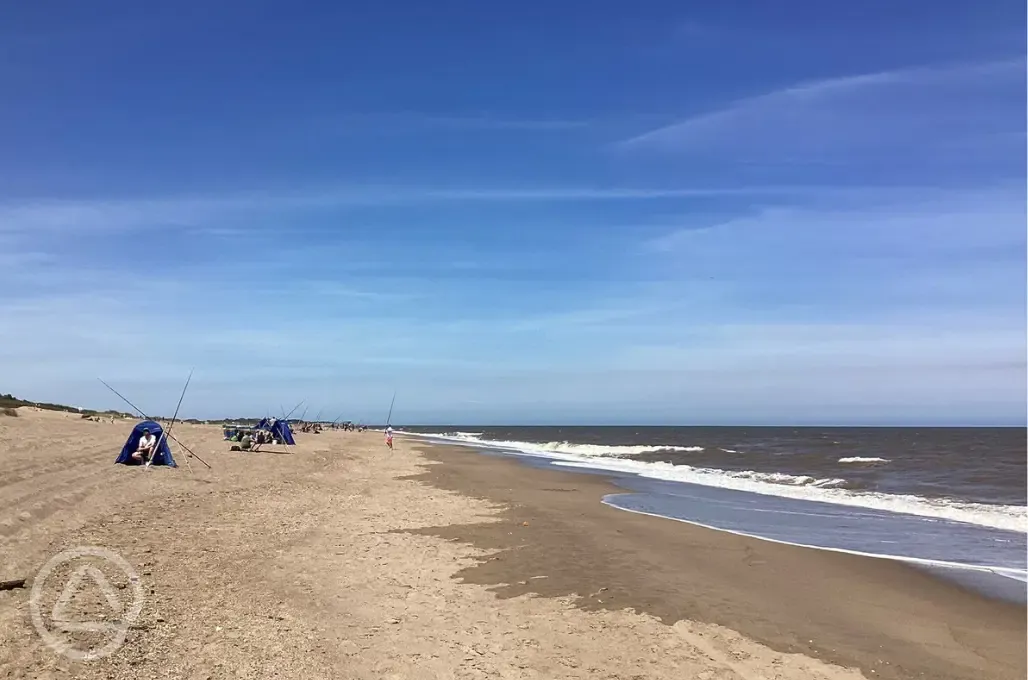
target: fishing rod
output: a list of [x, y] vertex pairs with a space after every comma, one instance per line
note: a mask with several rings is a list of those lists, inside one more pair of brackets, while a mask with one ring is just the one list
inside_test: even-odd
[[299, 408], [305, 401], [306, 400], [301, 400], [289, 413], [284, 416], [283, 420], [289, 421], [288, 420], [289, 416]]
[[[140, 409], [120, 393], [102, 379], [98, 378], [101, 383], [119, 397], [135, 411], [138, 415], [146, 420], [153, 420]], [[205, 465], [208, 469], [212, 469], [212, 467], [174, 436], [169, 435], [169, 438], [177, 443], [188, 453]]]
[[389, 410], [387, 418], [387, 427], [391, 426], [391, 416], [395, 402], [396, 395], [396, 391], [394, 389], [394, 393], [391, 401]]
[[[154, 452], [148, 459], [144, 466], [144, 469], [150, 468], [157, 452], [161, 450], [161, 444], [170, 436], [178, 415], [181, 405], [195, 369], [191, 369], [184, 387], [179, 399], [171, 421], [167, 428], [162, 428], [162, 434], [158, 439], [156, 448]], [[187, 466], [191, 474], [191, 464], [188, 455], [186, 458]]]

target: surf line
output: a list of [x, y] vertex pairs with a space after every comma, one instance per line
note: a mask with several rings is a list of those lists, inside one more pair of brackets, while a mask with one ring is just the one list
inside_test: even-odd
[[[430, 433], [404, 432], [405, 436], [422, 438], [430, 443], [475, 448], [484, 453], [494, 452], [519, 458], [542, 459], [559, 468], [582, 469], [615, 476], [622, 475], [676, 484], [690, 485], [813, 503], [818, 503], [864, 511], [881, 512], [935, 521], [957, 522], [977, 527], [1024, 534], [1026, 529], [1020, 527], [1012, 528], [996, 522], [986, 523], [969, 519], [889, 507], [878, 507], [857, 502], [860, 497], [828, 493], [821, 497], [814, 498], [775, 492], [771, 489], [797, 489], [810, 488], [832, 492], [834, 487], [779, 485], [754, 479], [755, 484], [768, 488], [744, 488], [707, 483], [700, 478], [686, 479], [649, 476], [646, 469], [629, 469], [610, 467], [622, 459], [615, 457], [593, 457], [568, 451], [541, 451], [517, 447], [517, 445], [530, 446], [532, 442], [493, 442], [486, 440], [464, 440], [445, 435]], [[715, 473], [725, 471], [713, 469]], [[767, 509], [760, 512], [773, 512]], [[774, 512], [788, 512], [779, 510]]]
[[622, 493], [613, 493], [604, 496], [601, 501], [604, 505], [621, 511], [676, 521], [712, 530], [783, 545], [847, 554], [878, 559], [883, 559], [937, 567], [984, 572], [1028, 583], [1028, 571], [1007, 567], [976, 565], [940, 560], [866, 552], [848, 549], [813, 545], [782, 540], [736, 530], [723, 528], [691, 520], [622, 507], [614, 503], [612, 499], [622, 495], [629, 495]]

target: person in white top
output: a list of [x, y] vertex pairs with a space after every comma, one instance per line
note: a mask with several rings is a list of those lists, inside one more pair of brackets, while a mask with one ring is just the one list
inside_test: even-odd
[[149, 429], [144, 429], [137, 448], [137, 451], [132, 454], [132, 458], [141, 462], [145, 460], [149, 460], [153, 455], [155, 451], [157, 441], [155, 436], [151, 434]]

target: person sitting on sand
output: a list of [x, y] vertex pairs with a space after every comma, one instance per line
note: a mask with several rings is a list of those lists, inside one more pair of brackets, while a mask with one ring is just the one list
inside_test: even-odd
[[249, 432], [245, 432], [240, 440], [240, 447], [242, 451], [250, 451], [251, 449], [256, 450], [254, 446], [253, 438]]
[[143, 430], [143, 434], [139, 441], [137, 449], [132, 455], [133, 459], [140, 462], [150, 459], [154, 454], [157, 442], [155, 436], [151, 434], [149, 428]]

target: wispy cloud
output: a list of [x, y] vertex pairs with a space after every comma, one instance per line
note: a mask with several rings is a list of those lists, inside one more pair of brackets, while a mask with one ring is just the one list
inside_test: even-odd
[[380, 303], [386, 303], [416, 300], [425, 296], [415, 290], [397, 291], [370, 290], [362, 287], [358, 287], [342, 284], [337, 281], [315, 279], [304, 281], [294, 287], [290, 294], [298, 297], [306, 295], [312, 296], [316, 299], [355, 300]]
[[[191, 396], [188, 414], [221, 415], [226, 398], [242, 413], [259, 411], [286, 392], [361, 414], [384, 384], [401, 386], [407, 408], [405, 418], [438, 417], [432, 405], [460, 399], [486, 401], [481, 417], [503, 418], [508, 409], [559, 410], [561, 418], [598, 418], [596, 407], [610, 408], [612, 417], [680, 420], [686, 415], [667, 410], [687, 408], [697, 420], [736, 404], [772, 417], [810, 406], [813, 420], [842, 403], [854, 409], [841, 415], [855, 417], [884, 394], [901, 395], [911, 403], [935, 405], [944, 393], [954, 403], [967, 403], [966, 415], [979, 417], [983, 396], [1007, 401], [993, 416], [1005, 417], [1016, 400], [1017, 360], [1024, 355], [1023, 323], [987, 310], [944, 309], [896, 318], [901, 309], [847, 309], [845, 321], [819, 313], [833, 302], [820, 291], [797, 292], [820, 311], [813, 320], [789, 312], [788, 300], [763, 298], [764, 315], [746, 312], [745, 297], [769, 286], [760, 272], [712, 292], [692, 282], [628, 287], [617, 298], [578, 296], [576, 305], [539, 299], [534, 308], [510, 315], [451, 302], [434, 317], [421, 314], [425, 299], [387, 299], [373, 289], [327, 285], [328, 297], [302, 295], [326, 282], [315, 279], [296, 282], [275, 298], [260, 291], [261, 269], [252, 265], [238, 269], [237, 290], [218, 291], [208, 275], [199, 274], [178, 283], [131, 278], [99, 289], [95, 280], [76, 293], [64, 291], [0, 303], [0, 355], [8, 388], [43, 398], [51, 394], [71, 395], [89, 405], [106, 403], [93, 373], [127, 386], [147, 409], [164, 409], [188, 368], [198, 366], [198, 392]], [[748, 259], [725, 260], [739, 272], [750, 268]], [[354, 306], [370, 292], [373, 308]], [[238, 390], [240, 376], [247, 376], [248, 390]], [[783, 393], [766, 394], [772, 385]]]
[[523, 118], [495, 115], [443, 115], [414, 112], [382, 112], [378, 113], [345, 113], [329, 118], [319, 118], [320, 124], [329, 126], [337, 132], [398, 131], [414, 131], [432, 128], [463, 130], [545, 132], [549, 131], [558, 132], [584, 129], [597, 122], [590, 119], [542, 118]]
[[681, 226], [643, 244], [643, 254], [652, 269], [670, 275], [705, 277], [744, 282], [747, 298], [769, 310], [781, 305], [807, 305], [825, 320], [839, 314], [909, 315], [924, 310], [990, 309], [989, 313], [1023, 320], [1026, 234], [1025, 189], [1012, 186], [989, 190], [952, 191], [929, 198], [916, 194], [905, 201], [896, 198], [857, 205], [767, 207], [734, 218]]
[[133, 229], [174, 230], [193, 235], [237, 238], [261, 229], [270, 222], [278, 229], [282, 219], [301, 214], [373, 207], [399, 207], [424, 204], [472, 205], [478, 203], [567, 203], [637, 202], [721, 198], [754, 199], [766, 198], [815, 200], [863, 200], [866, 196], [886, 197], [891, 193], [907, 198], [914, 191], [931, 197], [940, 190], [894, 187], [882, 187], [754, 184], [729, 186], [629, 187], [622, 186], [464, 187], [345, 185], [270, 189], [204, 194], [186, 194], [146, 197], [16, 200], [0, 201], [0, 235], [17, 236], [62, 233], [114, 233]]
[[860, 203], [824, 205], [802, 203], [761, 208], [750, 214], [729, 219], [689, 224], [647, 242], [647, 247], [657, 251], [687, 253], [714, 253], [708, 249], [718, 242], [738, 255], [740, 247], [754, 255], [762, 252], [769, 255], [798, 242], [805, 243], [808, 250], [827, 251], [834, 247], [845, 246], [837, 255], [848, 258], [860, 254], [893, 254], [911, 253], [930, 255], [946, 252], [966, 256], [980, 249], [1016, 249], [1024, 247], [1025, 189], [1017, 186], [1001, 186], [996, 188], [955, 190], [943, 192], [867, 192]]
[[0, 203], [0, 233], [37, 233], [59, 231], [118, 231], [137, 228], [194, 230], [224, 236], [234, 236], [257, 227], [224, 224], [228, 218], [249, 215], [273, 217], [288, 213], [376, 206], [395, 206], [429, 203], [575, 202], [632, 201], [728, 196], [809, 193], [815, 189], [800, 186], [706, 187], [702, 186], [657, 188], [607, 187], [471, 187], [467, 188], [351, 185], [345, 186], [233, 192], [215, 195], [183, 195], [147, 198], [104, 198], [73, 200], [46, 199]]
[[1012, 318], [1006, 323], [997, 323], [997, 319], [970, 312], [959, 317], [960, 324], [954, 324], [954, 318], [941, 316], [894, 320], [886, 323], [809, 323], [713, 324], [702, 327], [690, 343], [648, 344], [642, 343], [626, 348], [612, 361], [613, 365], [636, 369], [665, 367], [670, 369], [719, 371], [731, 368], [785, 371], [842, 368], [880, 368], [904, 365], [939, 369], [976, 367], [986, 369], [1009, 367], [1024, 369], [1026, 342], [1022, 325]]
[[1011, 135], [1023, 134], [1024, 59], [977, 64], [903, 69], [807, 82], [734, 102], [724, 107], [642, 133], [618, 143], [621, 149], [672, 153], [695, 152], [732, 153], [736, 158], [758, 160], [772, 157], [786, 161], [826, 160], [839, 151], [860, 156], [875, 151], [903, 151], [916, 146], [924, 152], [927, 143], [966, 144], [968, 139], [1012, 141]]

